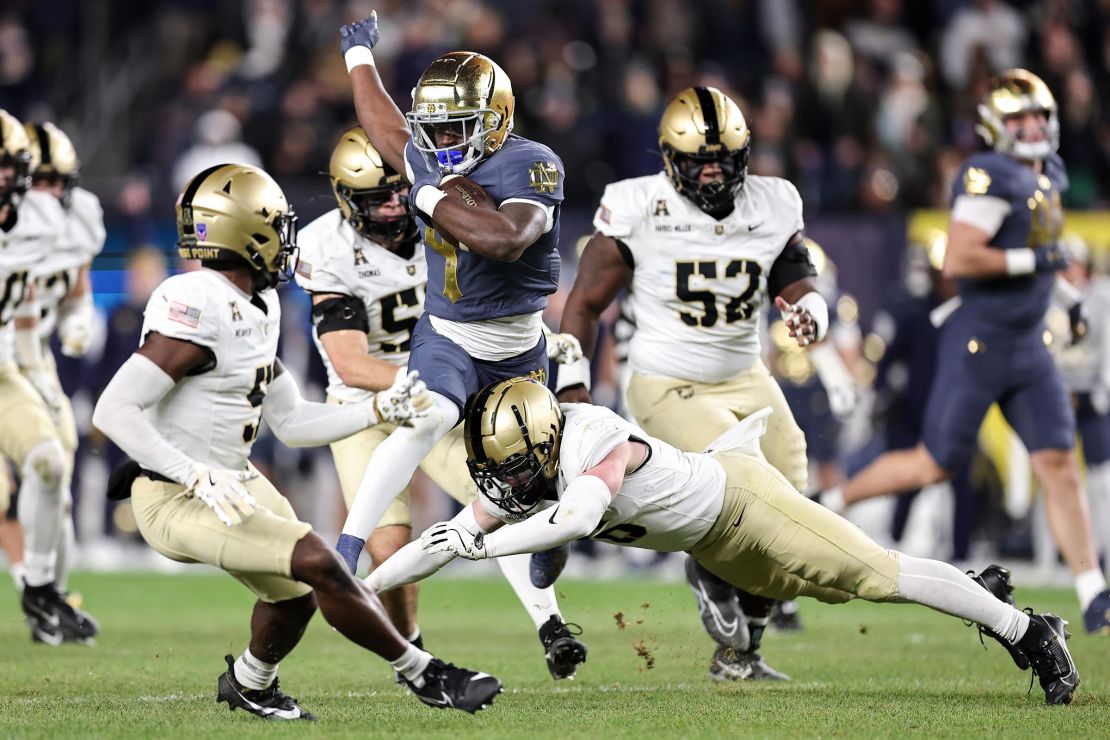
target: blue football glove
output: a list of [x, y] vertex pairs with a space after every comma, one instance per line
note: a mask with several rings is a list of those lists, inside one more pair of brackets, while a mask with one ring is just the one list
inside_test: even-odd
[[1088, 332], [1088, 318], [1084, 303], [1080, 302], [1073, 306], [1068, 312], [1071, 336], [1071, 344], [1074, 345], [1079, 343], [1084, 340]]
[[342, 26], [340, 30], [341, 50], [343, 54], [355, 47], [362, 46], [373, 49], [380, 37], [377, 19], [376, 11], [372, 11], [369, 17], [360, 21]]
[[1070, 261], [1066, 250], [1057, 242], [1047, 246], [1034, 249], [1035, 263], [1035, 271], [1039, 273], [1044, 272], [1056, 272], [1067, 268]]

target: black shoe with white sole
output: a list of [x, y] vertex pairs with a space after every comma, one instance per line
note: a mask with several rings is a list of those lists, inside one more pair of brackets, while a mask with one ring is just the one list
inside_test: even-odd
[[54, 645], [64, 642], [91, 644], [99, 631], [99, 625], [89, 614], [71, 604], [52, 582], [41, 586], [32, 586], [24, 584], [21, 601], [26, 620], [31, 629], [33, 641]]
[[789, 681], [791, 677], [770, 667], [758, 652], [751, 650], [743, 652], [738, 652], [729, 647], [718, 646], [712, 657], [708, 675], [711, 680], [720, 682], [729, 681], [758, 681], [762, 680]]
[[303, 709], [296, 700], [281, 691], [277, 677], [269, 687], [259, 690], [246, 688], [239, 683], [234, 674], [235, 659], [229, 654], [225, 658], [229, 669], [218, 678], [217, 703], [226, 702], [230, 711], [239, 708], [264, 719], [282, 721], [304, 720], [314, 722], [318, 719], [310, 712]]
[[1069, 704], [1080, 681], [1079, 675], [1066, 643], [1069, 634], [1066, 629], [1067, 622], [1052, 613], [1039, 614], [1029, 613], [1030, 624], [1026, 634], [1018, 641], [1018, 645], [1029, 660], [1034, 673], [1038, 678], [1044, 692], [1046, 703], [1050, 705]]
[[412, 682], [406, 680], [406, 684], [423, 703], [436, 708], [453, 708], [462, 710], [472, 714], [491, 705], [496, 696], [502, 691], [502, 685], [499, 679], [486, 673], [471, 671], [433, 658], [421, 675], [422, 685], [418, 687]]

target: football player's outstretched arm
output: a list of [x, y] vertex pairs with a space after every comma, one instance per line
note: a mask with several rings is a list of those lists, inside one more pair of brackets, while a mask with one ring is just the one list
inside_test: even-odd
[[616, 239], [595, 231], [583, 250], [574, 284], [564, 309], [559, 332], [577, 337], [585, 355], [584, 359], [566, 368], [560, 368], [558, 400], [565, 402], [589, 402], [589, 360], [596, 350], [598, 324], [601, 316], [622, 289], [630, 285], [633, 275], [633, 265], [630, 252], [621, 250]]
[[376, 68], [371, 50], [379, 38], [376, 10], [371, 16], [359, 22], [343, 26], [340, 31], [341, 45], [351, 78], [354, 102], [359, 123], [376, 149], [380, 152], [384, 160], [399, 173], [406, 173], [404, 150], [410, 138], [410, 134], [405, 117], [386, 90]]
[[372, 391], [384, 390], [394, 382], [397, 374], [397, 366], [369, 354], [369, 344], [367, 336], [369, 325], [365, 305], [361, 300], [348, 295], [334, 294], [312, 294], [313, 320], [318, 335], [330, 362], [343, 383], [349, 387]]
[[[517, 260], [526, 249], [542, 236], [547, 225], [548, 214], [538, 205], [517, 201], [504, 204], [496, 211], [469, 207], [461, 199], [444, 197], [439, 199], [428, 215], [450, 234], [465, 234], [465, 245], [468, 250], [493, 260], [511, 262]], [[418, 182], [413, 188], [414, 192], [421, 186]]]
[[395, 381], [390, 387], [375, 394], [373, 399], [359, 403], [337, 405], [306, 401], [295, 382], [279, 360], [275, 362], [274, 377], [267, 389], [262, 408], [263, 417], [280, 441], [291, 447], [306, 447], [326, 445], [344, 438], [384, 421], [403, 425], [427, 413], [431, 400], [422, 381], [417, 380], [417, 372], [408, 373], [404, 368], [394, 368]]

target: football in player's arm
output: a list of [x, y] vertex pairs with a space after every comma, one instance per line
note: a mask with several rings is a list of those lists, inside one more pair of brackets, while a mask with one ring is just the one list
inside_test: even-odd
[[480, 499], [450, 521], [434, 524], [366, 579], [372, 590], [379, 591], [428, 576], [458, 556], [472, 560], [546, 549], [585, 536], [623, 545], [690, 554], [715, 575], [738, 588], [773, 598], [807, 596], [835, 604], [859, 597], [874, 602], [912, 602], [977, 623], [985, 633], [1004, 646], [1020, 669], [1034, 667], [1049, 704], [1069, 703], [1080, 678], [1067, 648], [1064, 621], [1054, 615], [1019, 612], [1013, 605], [1008, 571], [993, 565], [971, 578], [950, 565], [882, 548], [851, 523], [797, 493], [778, 472], [758, 456], [757, 447], [769, 410], [754, 415], [715, 442], [710, 454], [684, 453], [650, 435], [606, 409], [585, 404], [560, 404], [543, 385], [521, 377], [486, 387], [468, 405], [464, 428], [471, 472], [480, 489]]

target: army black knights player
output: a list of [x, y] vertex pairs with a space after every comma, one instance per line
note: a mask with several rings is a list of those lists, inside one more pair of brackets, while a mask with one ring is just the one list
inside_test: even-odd
[[546, 386], [522, 377], [485, 387], [466, 407], [464, 427], [470, 470], [480, 489], [480, 499], [451, 520], [433, 525], [369, 576], [367, 583], [375, 592], [427, 577], [455, 558], [479, 559], [548, 549], [585, 536], [658, 551], [688, 552], [719, 578], [736, 587], [771, 598], [807, 596], [835, 604], [858, 598], [876, 602], [915, 603], [980, 624], [985, 633], [1004, 645], [1019, 668], [1034, 668], [1049, 704], [1069, 704], [1080, 679], [1067, 648], [1063, 620], [1053, 615], [1019, 611], [1013, 606], [1008, 571], [992, 565], [973, 578], [944, 562], [913, 557], [880, 547], [848, 521], [803, 496], [762, 457], [758, 443], [771, 409], [757, 411], [710, 445], [710, 454], [682, 452], [604, 408], [586, 404], [559, 404]]
[[[408, 209], [408, 182], [383, 160], [362, 129], [356, 126], [342, 135], [332, 154], [328, 171], [338, 206], [302, 229], [298, 240], [300, 255], [295, 277], [299, 285], [312, 295], [314, 340], [328, 373], [328, 402], [341, 405], [366, 402], [405, 374], [413, 330], [423, 311], [427, 269], [416, 221]], [[554, 588], [538, 589], [528, 580], [529, 556], [521, 555], [497, 561], [539, 631], [550, 672], [557, 679], [573, 677], [578, 664], [586, 658], [586, 647], [571, 635], [560, 614]], [[462, 506], [473, 502], [478, 492], [468, 473], [461, 426], [456, 426], [434, 445], [420, 468]], [[383, 422], [331, 445], [344, 499], [349, 509], [373, 452], [397, 427]], [[407, 488], [388, 507], [365, 545], [378, 565], [411, 540], [412, 523]], [[382, 602], [398, 630], [415, 644], [423, 646], [416, 617], [417, 589], [415, 583], [382, 595]], [[549, 340], [549, 351], [559, 343]]]
[[[683, 450], [697, 452], [745, 417], [766, 406], [775, 409], [760, 445], [766, 458], [799, 492], [805, 492], [807, 475], [806, 442], [782, 392], [760, 357], [760, 311], [769, 296], [782, 312], [791, 337], [803, 348], [824, 339], [829, 321], [826, 302], [817, 290], [814, 268], [803, 239], [802, 201], [794, 186], [782, 178], [747, 175], [751, 138], [744, 116], [735, 102], [715, 88], [695, 87], [681, 92], [663, 111], [658, 133], [665, 168], [658, 174], [615, 182], [606, 187], [594, 220], [596, 230], [584, 250], [574, 286], [564, 310], [561, 330], [577, 337], [588, 353], [595, 346], [600, 315], [624, 288], [638, 327], [629, 342], [630, 379], [627, 394], [629, 412], [649, 433]], [[708, 675], [713, 679], [786, 678], [768, 667], [756, 652], [773, 604], [769, 600], [736, 591], [689, 558], [686, 577], [695, 594], [707, 632], [718, 644]], [[561, 401], [588, 401], [589, 361], [581, 361], [578, 373], [560, 373]]]
[[261, 717], [287, 720], [315, 718], [277, 686], [278, 663], [296, 646], [317, 606], [332, 627], [356, 644], [386, 658], [425, 704], [474, 712], [491, 703], [501, 687], [496, 678], [446, 664], [407, 642], [393, 627], [379, 601], [354, 580], [334, 551], [305, 522], [298, 521], [289, 502], [250, 464], [248, 457], [263, 419], [287, 446], [324, 445], [382, 422], [406, 423], [427, 409], [426, 391], [413, 374], [403, 376], [369, 401], [338, 406], [306, 402], [276, 356], [280, 318], [276, 284], [289, 275], [296, 248], [295, 217], [278, 185], [262, 169], [229, 163], [212, 167], [191, 178], [177, 201], [178, 228], [182, 257], [201, 260], [201, 270], [170, 277], [157, 288], [146, 307], [141, 346], [120, 368], [98, 401], [92, 422], [133, 459], [112, 476], [110, 496], [131, 496], [138, 528], [148, 543], [165, 556], [181, 562], [204, 562], [225, 570], [259, 596], [251, 618], [251, 644], [237, 660], [227, 655], [227, 671], [219, 677], [217, 699]]
[[66, 602], [58, 586], [58, 554], [64, 540], [66, 458], [55, 421], [58, 409], [58, 392], [43, 352], [38, 329], [40, 312], [34, 281], [39, 264], [58, 250], [66, 217], [58, 200], [47, 193], [28, 191], [36, 162], [24, 126], [6, 111], [0, 110], [0, 335], [0, 442], [0, 454], [16, 463], [21, 475], [18, 514], [24, 533], [24, 584], [21, 605], [34, 641], [54, 645], [67, 640], [85, 642], [99, 631], [95, 620]]

